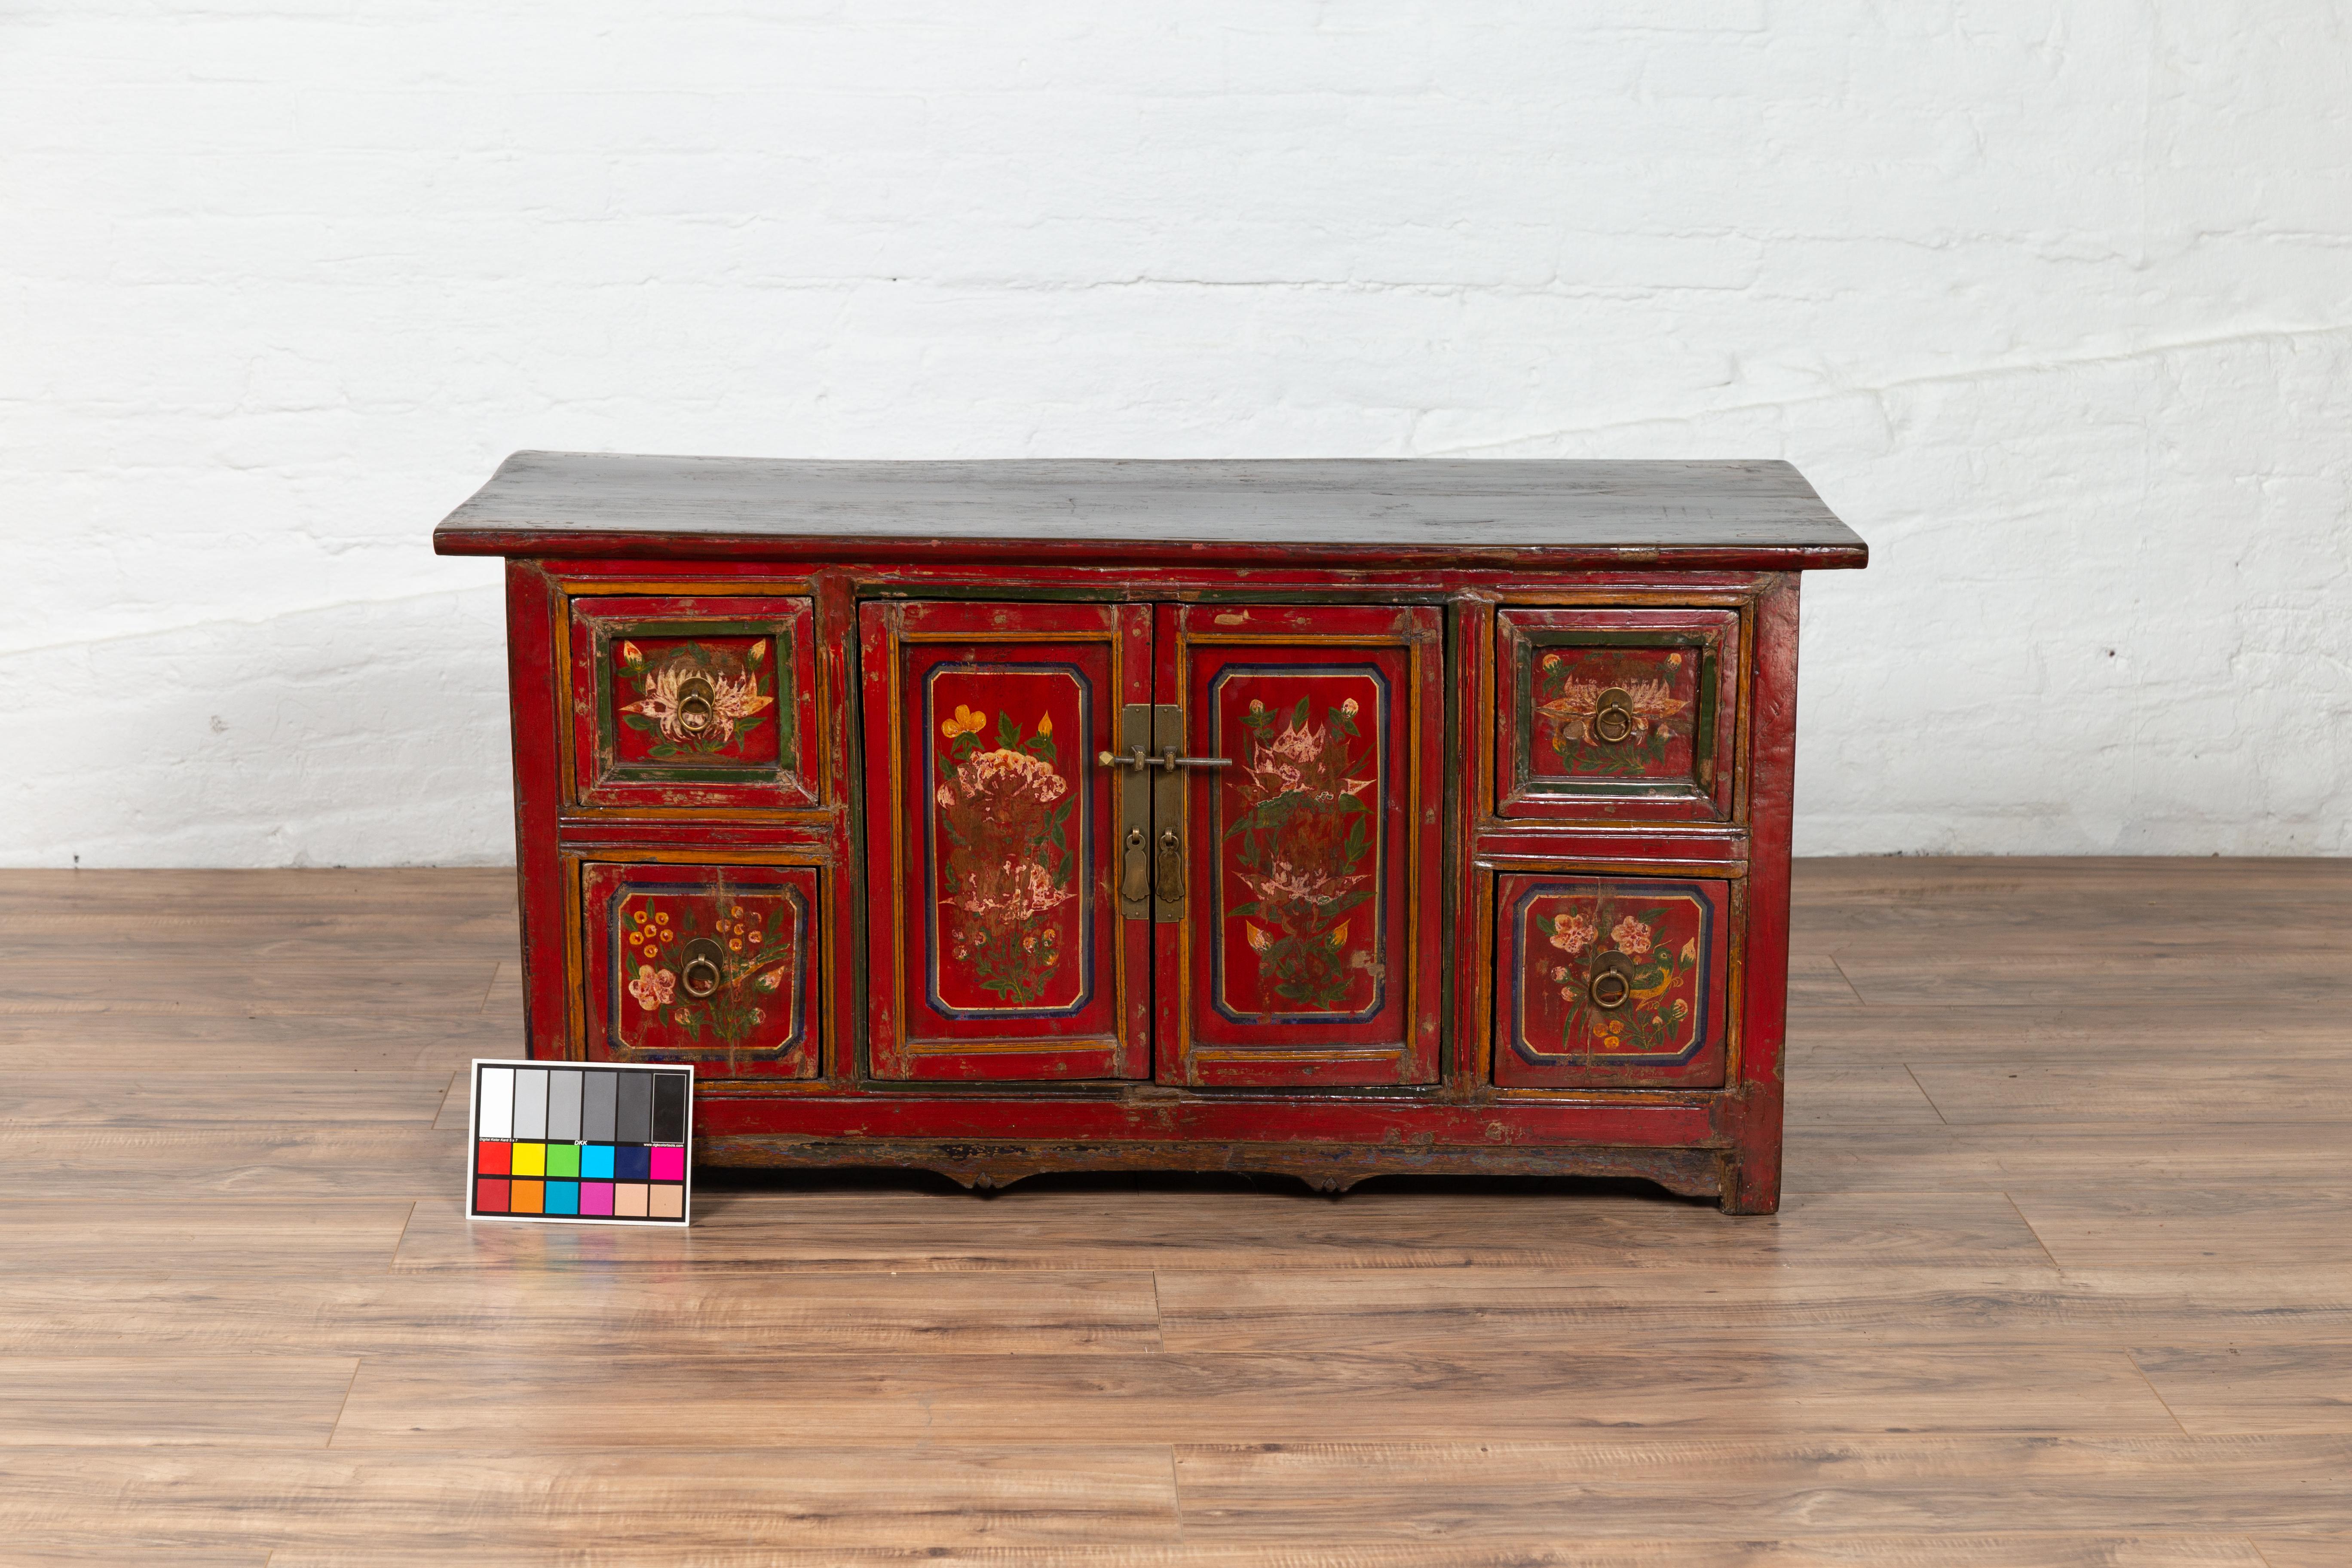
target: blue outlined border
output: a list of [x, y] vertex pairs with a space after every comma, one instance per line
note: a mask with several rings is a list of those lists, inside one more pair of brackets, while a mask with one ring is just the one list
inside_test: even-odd
[[[1536, 1052], [1526, 1039], [1525, 1005], [1527, 997], [1526, 909], [1538, 896], [1589, 893], [1603, 888], [1620, 889], [1637, 883], [1643, 897], [1682, 892], [1695, 897], [1702, 913], [1699, 949], [1710, 969], [1716, 964], [1715, 922], [1718, 906], [1706, 889], [1725, 886], [1718, 882], [1590, 877], [1570, 881], [1538, 882], [1526, 889], [1512, 906], [1510, 915], [1512, 932], [1512, 1037], [1509, 1043], [1514, 1055], [1530, 1065], [1550, 1067], [1587, 1060], [1580, 1055]], [[1611, 1053], [1606, 1060], [1652, 1066], [1672, 1066], [1684, 1064], [1710, 1044], [1710, 1011], [1716, 976], [1708, 973], [1699, 987], [1693, 1042], [1678, 1053]]]
[[1223, 795], [1221, 780], [1211, 784], [1213, 868], [1208, 947], [1211, 965], [1210, 1006], [1221, 1017], [1237, 1026], [1352, 1026], [1374, 1021], [1387, 1006], [1387, 965], [1381, 961], [1386, 949], [1387, 813], [1393, 732], [1393, 696], [1387, 673], [1374, 664], [1321, 665], [1229, 665], [1222, 667], [1208, 687], [1207, 706], [1214, 722], [1215, 754], [1227, 755], [1224, 710], [1219, 700], [1220, 689], [1234, 676], [1318, 678], [1328, 675], [1370, 676], [1379, 692], [1377, 789], [1371, 838], [1375, 858], [1371, 907], [1375, 944], [1374, 993], [1370, 1006], [1356, 1014], [1236, 1012], [1228, 1006], [1223, 994], [1226, 941]]
[[[621, 951], [624, 929], [616, 918], [618, 907], [632, 893], [666, 894], [708, 894], [713, 890], [708, 878], [624, 879], [610, 895], [605, 921], [610, 946], [606, 1041], [618, 1049], [712, 1053], [729, 1050], [724, 1045], [691, 1045], [640, 1047], [625, 1046], [617, 1020], [626, 970]], [[799, 1047], [807, 1037], [808, 978], [813, 968], [810, 950], [814, 938], [813, 913], [798, 888], [789, 883], [740, 884], [734, 891], [758, 896], [782, 894], [792, 907], [797, 936], [792, 984], [793, 1026], [789, 1037], [775, 1045], [744, 1048], [761, 1055], [784, 1055]]]
[[[924, 825], [923, 879], [919, 892], [925, 903], [925, 1003], [936, 1015], [953, 1020], [1035, 1019], [1076, 1016], [1093, 1004], [1095, 988], [1094, 858], [1087, 739], [1094, 734], [1091, 680], [1084, 668], [1073, 663], [940, 662], [924, 669], [921, 738], [923, 756], [921, 809]], [[1077, 804], [1074, 871], [1079, 897], [1080, 990], [1073, 1004], [1058, 1007], [958, 1008], [945, 1003], [940, 993], [940, 946], [935, 800], [940, 783], [937, 749], [932, 743], [937, 716], [932, 701], [936, 678], [944, 673], [1066, 674], [1077, 688], [1079, 720], [1073, 793]]]

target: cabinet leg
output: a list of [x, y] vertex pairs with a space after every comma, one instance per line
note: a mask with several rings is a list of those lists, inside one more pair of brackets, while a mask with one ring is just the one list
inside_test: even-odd
[[1751, 1151], [1727, 1150], [1718, 1155], [1721, 1184], [1719, 1207], [1727, 1215], [1756, 1215], [1778, 1213], [1780, 1196], [1780, 1151], [1777, 1146]]

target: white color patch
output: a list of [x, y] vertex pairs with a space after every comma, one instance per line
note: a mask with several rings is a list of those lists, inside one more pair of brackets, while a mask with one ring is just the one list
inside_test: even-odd
[[483, 1066], [478, 1069], [479, 1081], [476, 1120], [477, 1138], [509, 1139], [513, 1136], [514, 1068]]

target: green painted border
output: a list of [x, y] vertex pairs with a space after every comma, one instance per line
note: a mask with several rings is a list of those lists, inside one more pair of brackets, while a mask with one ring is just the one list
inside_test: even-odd
[[[1713, 760], [1720, 678], [1718, 641], [1699, 631], [1663, 628], [1621, 631], [1550, 628], [1536, 630], [1514, 628], [1530, 650], [1515, 679], [1513, 698], [1517, 724], [1513, 794], [1550, 798], [1593, 796], [1712, 798], [1712, 792], [1699, 784], [1699, 769]], [[1694, 740], [1693, 773], [1687, 780], [1578, 780], [1537, 775], [1532, 767], [1533, 710], [1532, 689], [1537, 650], [1567, 647], [1696, 647], [1699, 651], [1699, 706]]]
[[779, 737], [779, 757], [775, 763], [709, 764], [680, 766], [617, 763], [596, 778], [597, 787], [610, 782], [740, 784], [782, 781], [802, 776], [799, 762], [797, 657], [788, 621], [780, 626], [756, 620], [700, 619], [616, 622], [602, 620], [593, 623], [591, 653], [597, 686], [597, 755], [602, 756], [604, 741], [614, 740], [613, 754], [617, 758], [617, 721], [611, 673], [612, 643], [615, 638], [765, 635], [774, 651], [777, 696], [774, 704]]

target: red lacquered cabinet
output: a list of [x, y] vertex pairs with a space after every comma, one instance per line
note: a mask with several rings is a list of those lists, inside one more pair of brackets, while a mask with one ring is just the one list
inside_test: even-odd
[[1786, 463], [1341, 461], [851, 463], [519, 453], [438, 528], [439, 552], [505, 556], [529, 1054], [537, 1058], [695, 1063], [697, 1158], [715, 1163], [924, 1166], [980, 1185], [1055, 1169], [1221, 1169], [1290, 1173], [1332, 1191], [1381, 1173], [1634, 1174], [1748, 1214], [1778, 1206], [1798, 573], [1864, 564], [1866, 549]]

